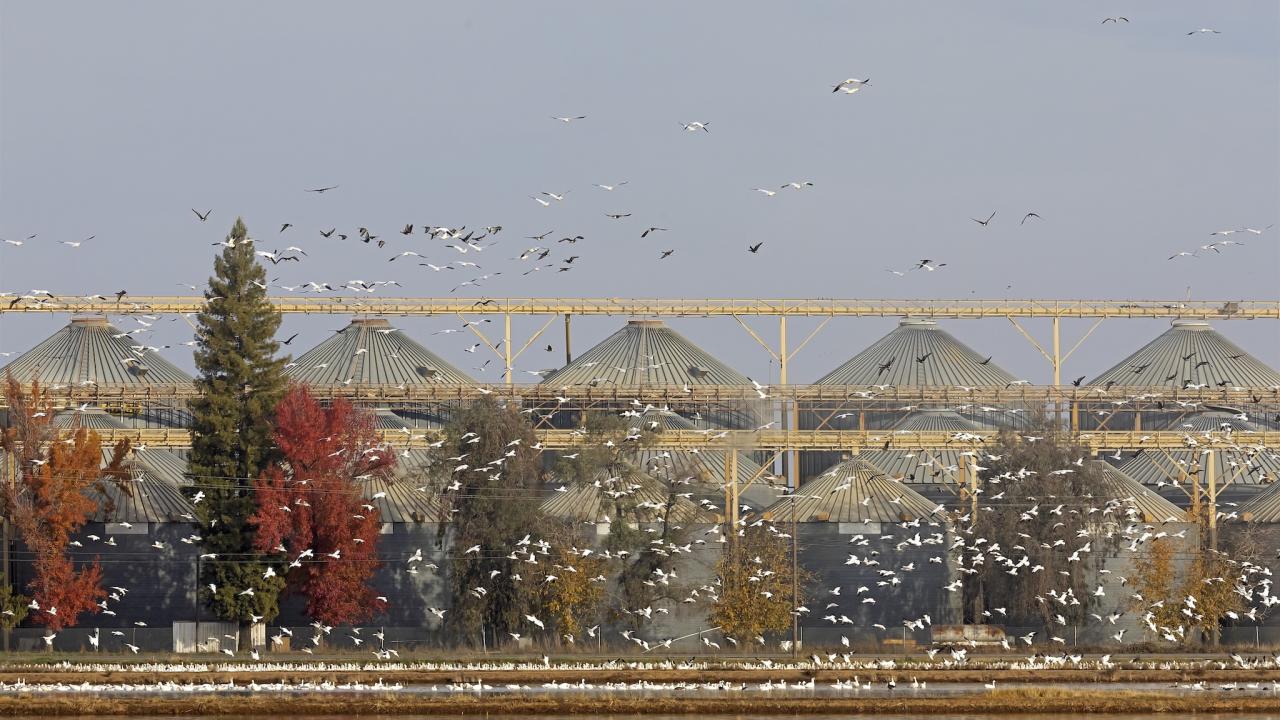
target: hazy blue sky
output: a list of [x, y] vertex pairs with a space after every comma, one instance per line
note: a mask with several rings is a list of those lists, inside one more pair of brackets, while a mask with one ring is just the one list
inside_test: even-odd
[[[38, 237], [22, 246], [0, 245], [0, 289], [8, 291], [183, 293], [178, 283], [203, 284], [218, 240], [242, 214], [262, 249], [302, 246], [310, 257], [269, 269], [281, 284], [395, 279], [407, 295], [442, 296], [474, 272], [433, 272], [390, 256], [411, 248], [437, 264], [462, 258], [439, 241], [396, 234], [403, 223], [505, 227], [483, 255], [484, 272], [504, 274], [458, 294], [492, 296], [622, 296], [1180, 298], [1259, 299], [1280, 295], [1280, 227], [1216, 255], [1167, 262], [1168, 255], [1209, 243], [1213, 230], [1274, 224], [1280, 214], [1280, 4], [1255, 2], [684, 3], [168, 2], [3, 2], [0, 9], [0, 238]], [[894, 320], [836, 320], [795, 360], [793, 381], [815, 379], [892, 328]], [[1004, 320], [944, 323], [945, 327], [1019, 376], [1048, 382], [1048, 367]], [[773, 377], [768, 357], [729, 318], [672, 322], [696, 342], [752, 377]], [[1165, 322], [1107, 321], [1066, 366], [1064, 375], [1097, 374], [1167, 327]], [[587, 239], [553, 246], [553, 258], [580, 254], [572, 272], [523, 275], [525, 236], [551, 230]], [[457, 320], [397, 320], [405, 330], [466, 370], [478, 364], [469, 335], [428, 336]], [[23, 351], [60, 327], [66, 317], [5, 316], [0, 321], [0, 351]], [[1273, 366], [1280, 365], [1280, 324], [1220, 322], [1219, 329]], [[298, 353], [345, 324], [345, 318], [285, 318]], [[621, 324], [620, 318], [578, 321], [574, 347], [579, 353]], [[184, 322], [165, 322], [147, 344], [175, 343], [190, 338]], [[562, 362], [559, 337], [554, 354], [532, 353], [517, 365], [535, 370]], [[844, 77], [869, 77], [873, 84], [855, 95], [829, 92]], [[924, 257], [949, 264], [937, 272], [892, 276]], [[816, 186], [767, 197], [753, 189], [810, 179]], [[355, 242], [357, 225], [391, 241], [383, 250]], [[529, 198], [543, 191], [570, 193], [547, 209]], [[688, 121], [710, 122], [710, 133], [681, 131]], [[335, 226], [351, 240], [323, 239], [317, 232]], [[341, 187], [320, 197], [302, 190], [334, 183]], [[642, 240], [639, 232], [651, 224], [671, 229]], [[191, 367], [186, 353], [166, 351], [180, 366]], [[1126, 15], [1131, 23], [1099, 24], [1109, 15]], [[630, 182], [611, 194], [591, 185]], [[986, 229], [968, 219], [998, 213]], [[567, 126], [550, 116], [588, 115]], [[1066, 322], [1069, 339], [1089, 324]], [[202, 225], [190, 209], [214, 210]], [[816, 323], [796, 322], [793, 338]], [[1044, 221], [1017, 222], [1034, 210]], [[1185, 34], [1206, 26], [1222, 34]], [[605, 212], [634, 213], [615, 222]]]

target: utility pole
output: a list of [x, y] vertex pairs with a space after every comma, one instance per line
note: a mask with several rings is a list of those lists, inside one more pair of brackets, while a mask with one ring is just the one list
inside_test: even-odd
[[1213, 450], [1205, 450], [1202, 456], [1202, 460], [1205, 467], [1207, 484], [1209, 543], [1210, 550], [1216, 552], [1218, 549], [1217, 512], [1216, 504], [1217, 494], [1215, 455]]
[[[11, 524], [9, 520], [9, 514], [11, 510], [5, 502], [5, 514], [0, 519], [0, 542], [4, 543], [0, 549], [0, 571], [3, 575], [3, 582], [12, 589], [11, 561], [10, 548], [12, 541]], [[12, 496], [12, 491], [17, 481], [18, 463], [14, 452], [4, 452], [4, 481], [9, 491], [7, 495]], [[10, 648], [10, 642], [11, 632], [7, 625], [3, 631], [3, 640], [1, 649], [7, 653]]]
[[797, 658], [799, 651], [799, 640], [798, 621], [799, 615], [797, 611], [798, 604], [798, 538], [797, 533], [798, 527], [795, 492], [793, 488], [791, 499], [791, 554], [792, 588], [792, 656]]

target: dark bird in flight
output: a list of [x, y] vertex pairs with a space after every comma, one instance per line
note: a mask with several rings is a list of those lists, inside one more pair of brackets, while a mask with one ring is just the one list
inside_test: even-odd
[[556, 242], [567, 242], [571, 244], [576, 244], [577, 240], [586, 239], [580, 235], [570, 237], [566, 237], [559, 240]]
[[551, 344], [547, 344], [545, 348], [546, 353], [547, 352], [551, 352], [553, 351], [553, 347]]
[[284, 231], [290, 227], [292, 227], [292, 223], [283, 223], [281, 227], [279, 232], [283, 232]]
[[1244, 354], [1236, 354], [1238, 355], [1234, 355], [1228, 356], [1228, 358], [1234, 360], [1239, 359], [1244, 356], [1242, 355]]
[[496, 301], [492, 299], [487, 299], [473, 303], [473, 307], [491, 305], [496, 304]]
[[1175, 380], [1177, 376], [1177, 372], [1166, 377], [1165, 380], [1166, 382]]
[[580, 256], [573, 255], [562, 261], [567, 265], [572, 264], [575, 260], [580, 258]]
[[327, 231], [320, 231], [320, 233], [323, 237], [328, 238], [332, 236], [335, 232], [337, 228], [332, 228]]
[[665, 259], [671, 255], [676, 251], [673, 249], [669, 250], [665, 250], [661, 251], [661, 255], [659, 259]]
[[1193, 369], [1197, 369], [1203, 366], [1206, 366], [1210, 364], [1210, 361], [1206, 360], [1196, 362]]
[[298, 335], [298, 333], [295, 333], [281, 343], [283, 345], [289, 345]]
[[1193, 357], [1195, 356], [1196, 352], [1194, 352], [1194, 351], [1190, 353], [1181, 357], [1182, 361], [1188, 361]]
[[127, 294], [127, 290], [120, 290], [115, 293], [115, 297], [117, 298], [117, 302], [120, 302], [125, 295]]
[[544, 239], [554, 232], [554, 230], [551, 231], [547, 231], [539, 235], [532, 236], [528, 236], [527, 235], [528, 239], [533, 239], [539, 241]]
[[413, 224], [406, 224], [400, 233], [407, 236], [413, 233]]
[[976, 218], [970, 218], [975, 222], [986, 227], [992, 219], [996, 213], [994, 210], [989, 217], [985, 220], [980, 220]]
[[1129, 20], [1125, 17], [1121, 16], [1115, 17], [1108, 17], [1103, 19], [1100, 24], [1105, 24], [1108, 22], [1116, 23], [1117, 24], [1122, 21], [1129, 24]]
[[340, 187], [336, 185], [334, 186], [328, 186], [319, 188], [311, 189], [306, 190], [306, 192], [321, 193], [327, 192], [328, 191]]
[[612, 219], [619, 219], [629, 217], [631, 216], [631, 213], [620, 214], [606, 213], [606, 216]]
[[932, 355], [932, 352], [929, 352], [921, 356], [915, 358], [916, 362], [922, 364]]
[[877, 377], [878, 377], [890, 369], [894, 362], [896, 358], [890, 358], [889, 360], [883, 363], [878, 366], [878, 370]]
[[763, 240], [753, 245], [749, 245], [747, 249], [753, 254], [757, 254], [763, 244]]
[[1142, 364], [1144, 365], [1132, 366], [1131, 368], [1134, 374], [1139, 374], [1145, 370], [1150, 364]]
[[192, 207], [192, 212], [195, 213], [200, 220], [202, 222], [206, 221], [212, 211], [212, 209], [205, 211], [203, 214], [193, 208]]
[[1080, 376], [1080, 377], [1072, 381], [1072, 386], [1079, 387], [1086, 376]]
[[649, 234], [653, 232], [660, 231], [666, 231], [666, 228], [654, 227], [650, 227], [642, 232], [641, 237], [644, 238]]
[[1042, 219], [1037, 213], [1033, 212], [1028, 212], [1024, 217], [1020, 223], [1020, 225], [1025, 224], [1026, 221], [1031, 218]]
[[989, 356], [984, 360], [979, 363], [979, 364], [984, 366], [989, 364], [994, 356]]
[[16, 297], [12, 300], [11, 300], [8, 306], [10, 310], [22, 301], [22, 297]]

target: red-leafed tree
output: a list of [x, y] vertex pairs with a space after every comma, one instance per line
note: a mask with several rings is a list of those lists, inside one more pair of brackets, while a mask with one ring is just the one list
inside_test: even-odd
[[323, 407], [303, 385], [292, 386], [276, 407], [275, 441], [282, 457], [255, 482], [257, 509], [251, 521], [258, 526], [256, 545], [261, 552], [282, 553], [287, 559], [301, 561], [300, 567], [290, 562], [289, 584], [307, 597], [306, 613], [313, 619], [332, 626], [366, 621], [382, 609], [383, 603], [376, 599], [369, 582], [377, 567], [376, 546], [380, 528], [380, 515], [364, 498], [362, 482], [385, 475], [394, 464], [396, 454], [377, 439], [372, 416], [341, 399]]
[[70, 536], [84, 525], [97, 506], [88, 493], [94, 486], [128, 477], [122, 466], [129, 450], [127, 440], [116, 445], [111, 462], [103, 469], [100, 436], [81, 427], [68, 440], [57, 441], [57, 429], [52, 423], [54, 409], [36, 381], [28, 394], [11, 375], [6, 377], [5, 394], [9, 409], [9, 422], [3, 433], [2, 448], [17, 461], [16, 477], [4, 487], [4, 516], [12, 523], [32, 557], [33, 578], [29, 584], [36, 607], [30, 615], [34, 621], [55, 631], [75, 625], [81, 614], [99, 612], [98, 602], [107, 595], [101, 586], [102, 570], [97, 560], [77, 568], [69, 553]]

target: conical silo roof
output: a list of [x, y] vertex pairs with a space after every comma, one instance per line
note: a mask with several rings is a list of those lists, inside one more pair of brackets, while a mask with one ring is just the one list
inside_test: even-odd
[[[635, 454], [636, 464], [645, 472], [674, 484], [690, 483], [703, 486], [694, 494], [710, 499], [717, 504], [723, 504], [723, 490], [727, 476], [727, 452], [715, 449], [687, 450], [671, 450], [643, 449]], [[782, 486], [770, 486], [771, 476], [746, 452], [739, 452], [735, 477], [739, 487], [740, 502], [758, 509], [773, 503], [782, 490]], [[697, 430], [696, 424], [672, 412], [660, 415], [646, 415], [642, 419], [646, 422], [654, 418], [664, 429], [679, 430]]]
[[1138, 481], [1103, 460], [1092, 460], [1093, 465], [1099, 470], [1103, 489], [1103, 498], [1112, 509], [1115, 515], [1123, 517], [1136, 514], [1135, 520], [1147, 522], [1180, 522], [1186, 520], [1186, 513], [1171, 502], [1145, 487]]
[[658, 385], [663, 386], [700, 385], [743, 385], [751, 383], [749, 378], [724, 364], [659, 320], [631, 320], [623, 327], [563, 367], [549, 374], [540, 382], [557, 386], [590, 385]]
[[894, 448], [886, 450], [869, 450], [861, 452], [858, 457], [884, 472], [891, 478], [910, 484], [940, 485], [950, 487], [954, 487], [960, 484], [959, 466], [961, 449], [916, 449]]
[[1171, 328], [1111, 368], [1090, 381], [1089, 385], [1107, 385], [1183, 388], [1187, 383], [1213, 387], [1220, 383], [1244, 387], [1268, 387], [1280, 384], [1280, 374], [1245, 351], [1212, 328], [1208, 322], [1196, 320], [1174, 320]]
[[14, 378], [25, 383], [35, 376], [44, 385], [73, 385], [92, 382], [100, 386], [170, 385], [191, 383], [193, 378], [159, 355], [148, 350], [140, 354], [132, 349], [141, 344], [124, 335], [104, 317], [74, 317], [68, 324], [35, 347], [9, 363], [2, 370], [13, 374]]
[[832, 467], [799, 489], [794, 498], [784, 497], [764, 512], [775, 523], [790, 522], [794, 516], [796, 522], [860, 523], [864, 522], [895, 523], [931, 517], [940, 507], [899, 481], [890, 478], [878, 468], [859, 458], [851, 458]]
[[81, 427], [92, 430], [115, 429], [126, 427], [126, 424], [99, 408], [90, 407], [83, 410], [66, 410], [55, 413], [53, 421], [53, 425], [61, 429], [76, 429]]
[[[185, 458], [167, 449], [134, 450], [124, 464], [131, 477], [118, 483], [105, 479], [88, 490], [88, 494], [98, 505], [91, 518], [95, 522], [128, 523], [191, 521], [192, 505], [181, 489], [191, 483], [186, 477], [187, 463]], [[98, 408], [87, 408], [83, 411], [63, 411], [55, 414], [53, 424], [62, 429], [84, 428], [90, 430], [122, 429], [126, 424]], [[105, 443], [101, 449], [104, 467], [112, 460], [114, 447]]]
[[1241, 419], [1238, 413], [1225, 410], [1211, 410], [1198, 413], [1182, 418], [1175, 423], [1172, 429], [1179, 430], [1184, 430], [1195, 433], [1216, 433], [1229, 431], [1236, 432], [1244, 432], [1259, 431], [1259, 426], [1253, 422]]
[[346, 327], [296, 359], [287, 372], [292, 379], [312, 385], [356, 384], [361, 385], [464, 384], [475, 382], [470, 377], [394, 327], [384, 318], [356, 318]]
[[1273, 483], [1239, 509], [1240, 517], [1246, 521], [1266, 523], [1275, 523], [1280, 522], [1280, 483]]
[[912, 432], [973, 432], [980, 431], [983, 427], [951, 410], [945, 409], [926, 409], [914, 411], [905, 416], [898, 424], [893, 427], [893, 431]]
[[373, 411], [374, 428], [381, 430], [400, 430], [408, 428], [411, 424], [391, 410], [386, 408], [378, 408]]
[[[961, 342], [930, 320], [905, 319], [895, 329], [819, 380], [817, 384], [866, 385], [976, 386], [1006, 385], [1017, 378]], [[916, 360], [927, 355], [927, 359], [920, 363]]]
[[[603, 474], [593, 483], [578, 483], [555, 492], [543, 502], [541, 507], [543, 514], [578, 522], [615, 522], [619, 502], [634, 510], [634, 517], [641, 522], [660, 522], [666, 512], [668, 501], [672, 499], [670, 491], [655, 478], [633, 467], [618, 476]], [[686, 498], [676, 497], [670, 515], [671, 521], [677, 524], [699, 524], [714, 523], [719, 520], [714, 514], [701, 508]]]
[[[1202, 488], [1207, 484], [1205, 461], [1202, 452], [1198, 450], [1175, 450], [1158, 452], [1145, 452], [1134, 456], [1119, 465], [1119, 469], [1134, 480], [1147, 485], [1177, 484], [1185, 488], [1189, 476], [1196, 475]], [[1260, 450], [1246, 446], [1233, 446], [1214, 450], [1216, 483], [1223, 488], [1228, 482], [1252, 485], [1270, 483], [1280, 478], [1280, 457], [1269, 450]]]

